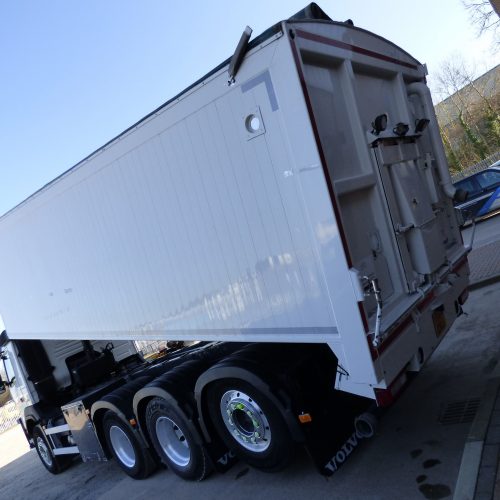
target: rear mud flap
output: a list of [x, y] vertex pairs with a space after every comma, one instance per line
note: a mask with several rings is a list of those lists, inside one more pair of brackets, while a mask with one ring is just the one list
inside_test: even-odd
[[373, 400], [362, 398], [343, 393], [337, 393], [329, 401], [325, 401], [322, 413], [315, 415], [310, 423], [304, 426], [306, 438], [305, 447], [320, 474], [327, 476], [333, 475], [347, 460], [365, 438], [356, 430], [354, 424], [356, 417], [365, 412], [373, 405]]
[[219, 439], [216, 439], [211, 442], [206, 444], [206, 449], [212, 462], [213, 467], [216, 471], [220, 473], [224, 473], [228, 471], [234, 465], [239, 461], [232, 451], [227, 448]]

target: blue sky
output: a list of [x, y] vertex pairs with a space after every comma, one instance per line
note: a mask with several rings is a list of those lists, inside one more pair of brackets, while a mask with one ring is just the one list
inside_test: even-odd
[[[245, 2], [219, 0], [172, 2], [164, 0], [85, 0], [12, 0], [0, 3], [0, 106], [2, 119], [0, 133], [0, 214], [5, 212], [207, 72], [231, 54], [245, 25], [252, 26], [255, 36], [274, 23], [291, 15], [306, 5], [306, 0], [256, 0]], [[391, 40], [428, 65], [430, 73], [437, 70], [441, 61], [460, 53], [465, 60], [475, 64], [479, 73], [499, 63], [499, 54], [491, 54], [489, 37], [477, 40], [460, 0], [422, 0], [418, 2], [349, 0], [319, 1], [320, 6], [335, 20], [353, 19], [355, 24]]]

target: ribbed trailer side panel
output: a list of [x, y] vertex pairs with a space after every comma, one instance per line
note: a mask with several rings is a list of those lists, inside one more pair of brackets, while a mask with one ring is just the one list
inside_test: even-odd
[[247, 57], [239, 75], [240, 86], [227, 87], [225, 69], [83, 163], [0, 220], [0, 272], [6, 282], [17, 286], [0, 291], [1, 312], [11, 338], [134, 338], [279, 340], [283, 334], [287, 341], [323, 341], [328, 336], [336, 336], [337, 330], [330, 291], [331, 262], [337, 250], [331, 243], [338, 233], [304, 108], [293, 103], [300, 100], [300, 88], [287, 39], [277, 37]]

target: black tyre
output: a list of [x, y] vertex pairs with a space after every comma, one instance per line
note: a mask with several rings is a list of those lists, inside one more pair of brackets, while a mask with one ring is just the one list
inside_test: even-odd
[[205, 449], [199, 436], [194, 436], [196, 432], [181, 412], [163, 398], [157, 397], [150, 401], [146, 409], [146, 422], [149, 435], [155, 449], [163, 464], [165, 465], [182, 478], [190, 480], [203, 480], [211, 470]]
[[33, 430], [32, 436], [37, 453], [42, 463], [47, 470], [53, 474], [58, 474], [67, 469], [71, 462], [73, 457], [69, 456], [55, 456], [52, 451], [51, 447], [43, 430], [38, 424]]
[[105, 414], [103, 421], [103, 430], [106, 440], [109, 449], [120, 467], [126, 474], [135, 479], [143, 479], [149, 476], [155, 470], [156, 466], [150, 454], [148, 449], [144, 447], [129, 424], [125, 422], [113, 412], [109, 411]]
[[285, 467], [293, 457], [295, 446], [285, 421], [277, 407], [260, 391], [248, 383], [238, 379], [226, 379], [208, 386], [207, 400], [208, 410], [213, 423], [222, 440], [236, 456], [250, 465], [268, 472], [276, 471]]

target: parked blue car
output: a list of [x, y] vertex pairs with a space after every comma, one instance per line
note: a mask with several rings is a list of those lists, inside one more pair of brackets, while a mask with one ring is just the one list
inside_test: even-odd
[[500, 161], [498, 161], [483, 171], [479, 172], [454, 183], [455, 188], [465, 190], [468, 194], [467, 199], [463, 202], [455, 203], [455, 207], [459, 210], [463, 218], [463, 224], [474, 219], [478, 220], [487, 216], [491, 216], [495, 213], [500, 212]]

